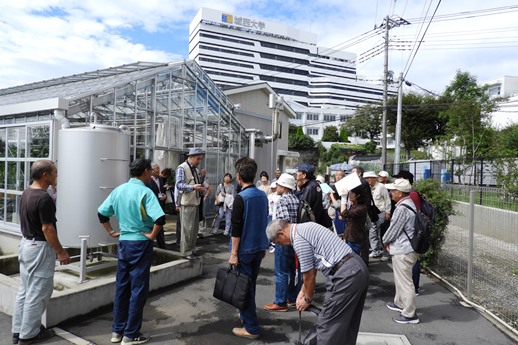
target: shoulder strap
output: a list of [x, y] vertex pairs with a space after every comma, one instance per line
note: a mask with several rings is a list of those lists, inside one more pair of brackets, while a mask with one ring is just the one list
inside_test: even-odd
[[[408, 205], [407, 205], [403, 203], [399, 205], [403, 206], [408, 209], [412, 211], [417, 217], [417, 212]], [[403, 231], [407, 237], [410, 242], [411, 240], [408, 235], [404, 228], [403, 227]], [[417, 229], [416, 230], [414, 225], [414, 233], [415, 233]]]
[[410, 206], [403, 203], [401, 204], [400, 205], [405, 207], [410, 210], [415, 214], [417, 213], [414, 209], [410, 207]]

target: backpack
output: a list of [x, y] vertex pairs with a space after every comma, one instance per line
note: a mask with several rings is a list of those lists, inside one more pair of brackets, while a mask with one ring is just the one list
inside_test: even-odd
[[435, 220], [435, 216], [436, 212], [434, 207], [430, 204], [430, 202], [419, 193], [418, 194], [420, 199], [421, 205], [421, 210], [420, 212], [430, 220], [433, 227], [433, 224]]
[[[421, 211], [416, 212], [413, 208], [405, 204], [400, 204], [415, 213], [415, 217], [414, 228], [414, 236], [411, 240], [405, 230], [405, 234], [409, 240], [414, 251], [419, 254], [425, 254], [430, 247], [431, 243], [432, 227], [433, 221], [426, 215]], [[435, 211], [432, 206], [433, 214], [434, 216]], [[425, 200], [425, 199], [421, 197], [421, 200]], [[430, 207], [431, 205], [426, 201]]]
[[303, 200], [299, 200], [299, 205], [297, 213], [297, 223], [315, 222], [315, 216], [310, 206], [307, 201]]

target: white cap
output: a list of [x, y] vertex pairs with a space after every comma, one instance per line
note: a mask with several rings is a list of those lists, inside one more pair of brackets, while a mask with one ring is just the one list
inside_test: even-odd
[[378, 176], [383, 177], [389, 177], [389, 175], [387, 171], [380, 171], [378, 174]]
[[277, 188], [277, 183], [276, 182], [272, 182], [270, 186], [272, 188]]
[[363, 174], [364, 179], [365, 178], [377, 178], [377, 176], [374, 171], [368, 171]]
[[296, 182], [294, 177], [291, 175], [286, 173], [282, 173], [276, 182], [277, 185], [282, 186], [288, 188], [292, 190], [295, 190], [296, 186]]
[[321, 175], [317, 175], [316, 178], [317, 181], [321, 183], [325, 183], [325, 178]]
[[409, 181], [405, 179], [401, 178], [394, 180], [394, 183], [388, 184], [385, 185], [386, 188], [390, 190], [398, 190], [404, 193], [408, 193], [410, 192], [412, 187]]

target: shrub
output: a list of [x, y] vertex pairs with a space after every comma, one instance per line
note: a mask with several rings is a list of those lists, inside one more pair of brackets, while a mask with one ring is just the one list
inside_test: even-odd
[[448, 192], [441, 189], [440, 182], [436, 180], [429, 179], [427, 180], [420, 180], [414, 183], [413, 187], [427, 199], [432, 204], [436, 211], [435, 221], [432, 230], [432, 236], [431, 247], [428, 252], [422, 255], [420, 259], [422, 266], [426, 268], [435, 265], [445, 239], [445, 234], [449, 221], [449, 216], [454, 215], [454, 202], [451, 198]]

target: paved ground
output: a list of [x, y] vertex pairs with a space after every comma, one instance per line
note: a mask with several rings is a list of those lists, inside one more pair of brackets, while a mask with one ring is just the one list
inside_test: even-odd
[[[228, 237], [217, 235], [205, 237], [198, 241], [204, 260], [203, 277], [152, 293], [145, 308], [143, 332], [152, 336], [151, 344], [177, 344], [181, 345], [210, 344], [220, 345], [239, 344], [293, 344], [298, 339], [299, 319], [298, 311], [293, 310], [283, 313], [273, 313], [262, 310], [263, 305], [273, 301], [273, 254], [267, 254], [258, 279], [257, 294], [258, 316], [263, 329], [260, 340], [252, 341], [235, 337], [231, 332], [232, 328], [240, 325], [235, 309], [212, 298], [212, 291], [216, 269], [226, 265], [228, 258]], [[417, 297], [418, 311], [421, 323], [414, 325], [402, 325], [394, 323], [391, 319], [396, 313], [386, 308], [385, 304], [393, 299], [394, 289], [391, 265], [374, 259], [370, 266], [371, 281], [364, 310], [358, 344], [364, 345], [391, 344], [433, 345], [440, 344], [454, 345], [459, 344], [481, 345], [489, 344], [508, 345], [517, 344], [477, 312], [462, 306], [459, 299], [436, 281], [423, 274], [421, 278], [422, 294]], [[110, 341], [112, 312], [110, 306], [91, 314], [59, 325], [68, 341], [58, 336], [45, 343], [54, 345], [85, 344], [109, 345]], [[11, 344], [10, 326], [11, 317], [0, 313], [0, 344]], [[302, 313], [303, 338], [313, 328], [316, 317], [310, 313]], [[324, 289], [324, 277], [319, 273], [314, 304], [321, 305]]]

